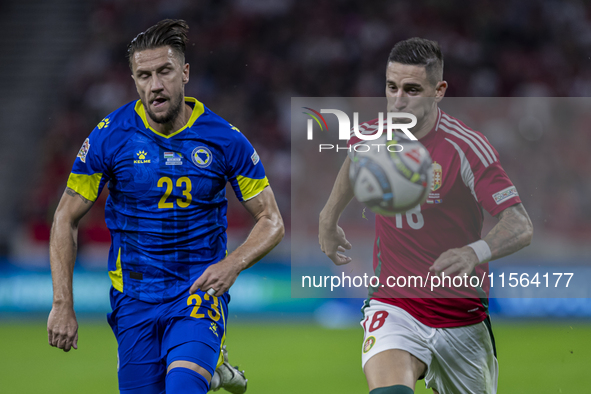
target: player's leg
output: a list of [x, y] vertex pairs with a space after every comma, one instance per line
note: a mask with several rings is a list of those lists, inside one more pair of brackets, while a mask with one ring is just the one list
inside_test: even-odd
[[362, 357], [362, 364], [371, 394], [408, 394], [413, 393], [416, 382], [424, 375], [431, 361], [431, 353], [428, 347], [428, 341], [435, 329], [423, 325], [402, 309], [388, 304], [372, 300], [369, 305], [364, 311], [364, 318], [361, 323], [365, 333]]
[[122, 394], [163, 394], [165, 390], [165, 369], [160, 356], [160, 342], [156, 325], [157, 316], [152, 305], [127, 296], [111, 288], [111, 305], [114, 311], [108, 314], [108, 321], [114, 333], [118, 343], [118, 363], [117, 368], [119, 389]]
[[205, 377], [197, 372], [192, 368], [179, 367], [173, 369], [167, 373], [166, 380], [166, 393], [180, 393], [203, 394], [207, 393], [209, 384]]
[[[237, 367], [234, 367], [229, 364], [227, 352], [224, 345], [222, 348], [223, 364], [219, 366], [214, 372], [213, 376], [210, 377], [209, 372], [205, 369], [194, 363], [183, 361], [174, 361], [169, 365], [168, 370], [170, 373], [171, 368], [180, 367], [192, 369], [194, 371], [205, 377], [209, 382], [210, 391], [216, 391], [222, 388], [233, 394], [241, 394], [245, 393], [247, 386], [247, 380], [244, 375], [244, 371], [240, 371]], [[177, 351], [179, 349], [171, 351], [171, 357]], [[167, 374], [167, 389], [169, 386], [169, 379]], [[199, 352], [195, 349], [190, 350], [190, 352]]]
[[426, 370], [426, 364], [408, 352], [400, 349], [390, 349], [376, 354], [368, 360], [365, 365], [364, 370], [368, 383], [370, 394], [412, 394], [416, 383]]
[[486, 394], [497, 394], [498, 366], [490, 326], [486, 320], [478, 324], [461, 327], [438, 329], [432, 348], [434, 360], [426, 377], [427, 386], [432, 388], [443, 394], [463, 392], [472, 392]]
[[[218, 349], [206, 342], [194, 341], [189, 341], [174, 347], [168, 350], [166, 360], [167, 367], [166, 384], [166, 394], [186, 393], [197, 394], [205, 394], [209, 389], [212, 376], [217, 365], [220, 353], [219, 346]], [[182, 333], [187, 333], [186, 327], [178, 324], [170, 330], [171, 335], [182, 335]], [[205, 331], [203, 336], [207, 336]]]
[[221, 350], [225, 336], [225, 317], [227, 313], [228, 296], [214, 297], [200, 291], [191, 296], [188, 292], [167, 304], [166, 316], [161, 320], [166, 321], [162, 343], [162, 357], [166, 362], [168, 372], [166, 379], [166, 394], [183, 393], [205, 393], [209, 388], [210, 382], [216, 368], [223, 364], [223, 358]]
[[[203, 394], [207, 393], [212, 375], [205, 368], [194, 362], [182, 360], [175, 360], [168, 364], [166, 379], [166, 393], [173, 394], [180, 393]], [[183, 355], [196, 350], [194, 346], [190, 345], [188, 349], [183, 349], [183, 344], [169, 352], [169, 359], [183, 358]]]

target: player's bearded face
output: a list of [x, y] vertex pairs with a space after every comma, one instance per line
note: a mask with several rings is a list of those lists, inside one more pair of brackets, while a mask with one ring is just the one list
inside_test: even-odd
[[188, 64], [182, 65], [182, 60], [169, 46], [135, 52], [133, 58], [134, 78], [137, 90], [146, 112], [153, 122], [161, 124], [174, 123], [181, 111], [184, 101], [184, 86], [188, 80]]
[[[165, 102], [161, 101], [165, 98], [160, 95], [159, 94], [158, 98], [154, 97], [154, 100], [150, 101], [150, 105], [146, 106], [146, 111], [152, 120], [157, 123], [164, 124], [172, 122], [176, 119], [180, 112], [184, 101], [183, 99], [184, 97], [182, 93], [175, 98], [167, 98]], [[157, 113], [153, 111], [153, 107], [152, 102], [161, 102], [163, 103], [159, 105], [167, 104], [167, 108], [164, 113], [160, 112]]]

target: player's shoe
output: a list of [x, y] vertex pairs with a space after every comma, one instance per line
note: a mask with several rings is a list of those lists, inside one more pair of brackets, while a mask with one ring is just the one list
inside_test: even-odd
[[217, 391], [222, 388], [233, 394], [242, 394], [246, 392], [248, 379], [245, 378], [244, 371], [240, 371], [238, 367], [234, 367], [229, 364], [228, 357], [228, 353], [225, 344], [222, 348], [222, 352], [224, 360], [223, 364], [214, 371], [220, 376], [220, 383], [218, 387], [211, 390], [213, 391]]

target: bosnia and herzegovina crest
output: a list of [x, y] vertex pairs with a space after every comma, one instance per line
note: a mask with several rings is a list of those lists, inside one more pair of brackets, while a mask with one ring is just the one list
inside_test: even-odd
[[436, 191], [441, 188], [442, 184], [442, 168], [440, 164], [436, 162], [433, 162], [433, 180], [431, 188], [431, 191], [435, 192]]

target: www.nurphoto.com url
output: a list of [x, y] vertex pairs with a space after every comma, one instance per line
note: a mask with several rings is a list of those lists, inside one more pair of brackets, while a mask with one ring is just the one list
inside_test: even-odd
[[388, 276], [383, 283], [377, 276], [362, 275], [352, 276], [344, 275], [323, 275], [302, 276], [302, 288], [330, 288], [332, 292], [335, 288], [356, 287], [423, 288], [428, 288], [432, 291], [439, 288], [482, 287], [486, 278], [490, 279], [490, 287], [534, 287], [568, 287], [574, 273], [536, 273], [531, 275], [527, 273], [491, 273], [484, 272], [481, 276], [469, 275], [465, 274], [461, 276], [441, 274], [440, 276], [432, 275], [429, 271], [426, 276]]

